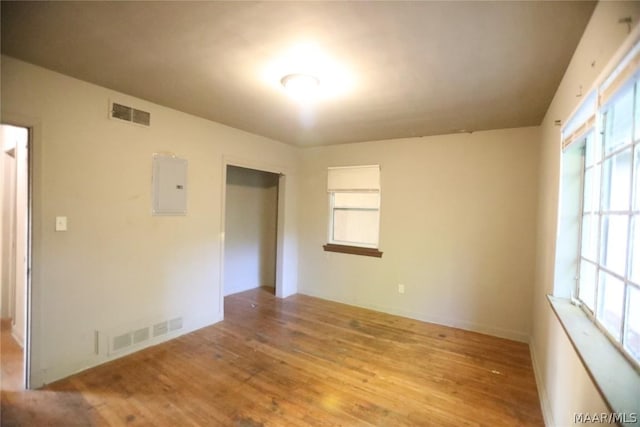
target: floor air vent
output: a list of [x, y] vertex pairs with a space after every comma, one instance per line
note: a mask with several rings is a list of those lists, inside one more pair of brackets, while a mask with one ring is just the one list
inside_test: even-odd
[[145, 111], [140, 110], [114, 102], [110, 102], [110, 117], [114, 119], [125, 121], [145, 126], [150, 126], [150, 113]]

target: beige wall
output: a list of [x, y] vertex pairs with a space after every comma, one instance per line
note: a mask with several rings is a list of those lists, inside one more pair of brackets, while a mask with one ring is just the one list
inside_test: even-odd
[[227, 295], [262, 286], [275, 287], [276, 244], [278, 191], [278, 175], [271, 173], [244, 168], [228, 166], [226, 178], [225, 230], [224, 269], [224, 294]]
[[[107, 360], [104, 331], [120, 330], [147, 318], [185, 317], [184, 332], [221, 320], [221, 273], [223, 166], [228, 162], [285, 173], [286, 198], [280, 200], [280, 217], [287, 223], [277, 230], [284, 244], [277, 256], [286, 263], [276, 272], [283, 282], [280, 297], [299, 292], [416, 318], [522, 340], [529, 338], [548, 425], [568, 425], [574, 411], [600, 412], [605, 406], [548, 306], [544, 295], [553, 291], [560, 156], [558, 119], [566, 119], [578, 101], [579, 85], [585, 92], [627, 34], [627, 26], [617, 21], [626, 16], [640, 17], [640, 2], [604, 2], [599, 4], [541, 127], [353, 144], [298, 150], [275, 141], [243, 132], [54, 73], [7, 57], [2, 57], [2, 121], [34, 127], [33, 231], [34, 235], [32, 385], [37, 386]], [[326, 167], [376, 163], [382, 165], [381, 259], [322, 252], [327, 233]], [[150, 216], [151, 154], [166, 151], [189, 160], [189, 214], [184, 217], [154, 217]], [[109, 97], [152, 112], [152, 126], [148, 129], [106, 119]], [[69, 217], [69, 231], [63, 234], [52, 231], [56, 215]], [[95, 330], [102, 332], [99, 355], [93, 354]], [[405, 284], [406, 294], [396, 292], [399, 283]]]
[[[627, 25], [618, 23], [620, 18], [631, 16], [635, 24], [640, 17], [640, 2], [600, 2], [596, 9], [541, 125], [542, 143], [540, 153], [539, 199], [536, 268], [534, 295], [533, 331], [530, 343], [540, 392], [547, 424], [563, 426], [572, 424], [574, 412], [587, 412], [592, 413], [605, 411], [605, 404], [590, 379], [549, 306], [545, 296], [554, 291], [554, 270], [558, 213], [560, 162], [560, 128], [554, 125], [555, 119], [566, 120], [581, 99], [576, 97], [582, 85], [582, 92], [586, 93], [592, 85], [618, 47], [623, 43], [629, 32]], [[560, 288], [564, 284], [555, 283]]]
[[[37, 386], [106, 360], [106, 337], [149, 322], [183, 316], [184, 333], [222, 319], [222, 300], [221, 271], [223, 164], [229, 157], [285, 173], [287, 181], [287, 191], [283, 203], [287, 220], [283, 228], [286, 256], [282, 270], [284, 295], [295, 293], [297, 265], [295, 223], [297, 151], [290, 146], [130, 97], [3, 56], [2, 61], [2, 121], [33, 126], [34, 136], [33, 223], [33, 272], [32, 385]], [[171, 153], [188, 160], [188, 215], [159, 217], [151, 215], [151, 177], [152, 153]], [[108, 119], [107, 108], [109, 98], [151, 112], [151, 128], [145, 128]], [[68, 217], [68, 232], [54, 232], [54, 218], [59, 215]], [[100, 352], [94, 355], [94, 331], [100, 331]]]
[[[340, 145], [304, 150], [301, 172], [300, 213], [300, 272], [299, 292], [424, 320], [526, 341], [529, 335], [534, 262], [537, 191], [538, 128], [521, 128], [485, 132]], [[327, 166], [381, 164], [381, 217], [380, 248], [384, 253], [382, 259], [324, 252], [322, 246], [327, 240], [328, 200], [326, 190]], [[398, 294], [398, 284], [405, 284], [405, 294]]]

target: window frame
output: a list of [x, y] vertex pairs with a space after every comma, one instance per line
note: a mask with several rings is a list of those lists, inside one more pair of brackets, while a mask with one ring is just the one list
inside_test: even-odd
[[[342, 192], [348, 194], [375, 194], [377, 198], [376, 208], [366, 207], [335, 207], [335, 201], [336, 195], [341, 192], [332, 191], [329, 194], [329, 227], [327, 240], [328, 244], [344, 246], [352, 246], [366, 248], [377, 249], [379, 245], [380, 219], [380, 191], [354, 191]], [[335, 234], [335, 215], [336, 211], [360, 211], [373, 212], [377, 213], [377, 218], [376, 242], [372, 244], [361, 242], [336, 240], [334, 236]]]
[[[380, 238], [381, 210], [381, 191], [379, 181], [380, 165], [368, 165], [362, 166], [330, 167], [328, 171], [328, 215], [327, 244], [322, 246], [325, 251], [367, 256], [376, 257], [381, 257], [383, 253], [379, 250]], [[362, 211], [375, 212], [377, 215], [375, 228], [376, 242], [370, 243], [335, 239], [335, 215], [336, 211]], [[337, 170], [339, 174], [353, 172], [357, 174], [359, 170], [371, 169], [373, 168], [377, 169], [376, 175], [373, 179], [374, 182], [362, 183], [362, 177], [356, 177], [349, 182], [338, 185], [332, 184], [332, 170]], [[375, 207], [367, 206], [363, 202], [361, 206], [356, 206], [336, 207], [336, 194], [370, 195], [373, 194], [377, 195], [375, 202]], [[369, 181], [370, 176], [363, 181]]]
[[[639, 409], [637, 397], [640, 393], [640, 369], [610, 338], [599, 326], [574, 296], [577, 288], [581, 237], [583, 192], [581, 191], [583, 178], [580, 169], [581, 155], [578, 144], [574, 145], [585, 133], [586, 128], [596, 126], [596, 113], [599, 105], [604, 107], [618, 89], [633, 76], [640, 77], [640, 26], [637, 26], [616, 51], [595, 80], [587, 94], [562, 124], [561, 140], [559, 179], [559, 204], [554, 252], [553, 291], [547, 298], [551, 308], [584, 367], [611, 413], [637, 414]], [[561, 125], [557, 119], [556, 125]]]
[[[640, 209], [633, 210], [640, 197], [640, 188], [635, 188], [639, 179], [636, 175], [640, 170], [636, 171], [637, 166], [636, 149], [640, 154], [640, 132], [636, 118], [640, 116], [637, 112], [640, 107], [640, 70], [626, 76], [626, 80], [611, 92], [604, 103], [598, 95], [598, 102], [594, 105], [595, 120], [586, 119], [581, 105], [564, 128], [578, 128], [567, 137], [563, 130], [563, 148], [567, 148], [570, 144], [577, 143], [582, 152], [580, 174], [580, 202], [576, 274], [576, 278], [572, 297], [587, 317], [636, 370], [640, 372], [640, 355], [632, 353], [631, 348], [627, 349], [626, 343], [631, 311], [630, 302], [632, 289], [640, 292], [640, 283], [632, 282], [633, 240], [634, 226], [640, 226]], [[625, 210], [609, 208], [604, 210], [603, 197], [606, 185], [609, 193], [613, 187], [611, 177], [605, 181], [605, 164], [628, 151], [630, 153], [628, 199], [628, 204]], [[626, 216], [626, 246], [624, 256], [623, 275], [606, 265], [606, 257], [603, 250], [603, 229], [605, 219], [609, 219], [613, 215]], [[630, 132], [630, 141], [606, 153], [607, 133], [607, 118], [624, 92], [631, 90]], [[623, 287], [620, 325], [618, 330], [619, 338], [613, 335], [604, 323], [598, 311], [605, 302], [601, 299], [604, 283], [603, 274], [621, 282]], [[589, 214], [592, 221], [597, 219], [597, 228], [590, 224], [592, 232], [596, 231], [593, 259], [583, 254], [585, 218]], [[583, 280], [582, 274], [584, 262], [593, 267], [593, 309], [581, 295]], [[598, 185], [597, 193], [592, 187], [591, 206], [585, 210], [585, 195], [586, 175], [590, 169], [599, 177], [592, 176], [591, 182]], [[591, 164], [587, 165], [587, 152], [589, 141], [593, 146], [593, 152], [599, 154], [593, 158]], [[570, 121], [575, 117], [579, 117], [584, 123], [578, 126]], [[600, 96], [602, 85], [597, 92]]]
[[[629, 277], [629, 263], [632, 249], [630, 245], [632, 229], [630, 219], [627, 228], [627, 239], [625, 275], [622, 276], [603, 265], [601, 248], [603, 213], [600, 206], [595, 211], [585, 212], [583, 204], [584, 196], [582, 196], [579, 232], [578, 258], [574, 294], [580, 308], [601, 332], [608, 338], [611, 343], [635, 368], [640, 370], [640, 361], [636, 360], [624, 346], [626, 327], [629, 310], [628, 299], [629, 287], [640, 288], [637, 284], [633, 283]], [[624, 290], [622, 311], [623, 315], [620, 327], [620, 340], [613, 336], [596, 315], [600, 303], [600, 270], [610, 276], [623, 282]], [[583, 219], [585, 215], [592, 215], [597, 218], [597, 230], [595, 254], [595, 260], [586, 257], [582, 254], [583, 238]], [[595, 268], [594, 277], [594, 308], [590, 308], [580, 295], [581, 275], [581, 266], [584, 261]], [[631, 209], [627, 215], [631, 219], [640, 212], [635, 213]], [[584, 187], [584, 162], [580, 182]], [[601, 174], [600, 179], [602, 179], [602, 164], [605, 159], [600, 162]], [[625, 214], [620, 211], [615, 214]], [[602, 190], [602, 186], [600, 186], [600, 195]], [[630, 149], [627, 145], [624, 149]], [[631, 147], [633, 153], [633, 143]]]

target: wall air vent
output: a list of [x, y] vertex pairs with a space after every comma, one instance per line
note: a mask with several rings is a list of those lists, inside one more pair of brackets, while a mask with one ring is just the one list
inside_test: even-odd
[[183, 327], [183, 321], [182, 317], [177, 317], [179, 318], [176, 318], [169, 320], [169, 331], [172, 331], [180, 329]]
[[149, 327], [145, 327], [137, 330], [133, 332], [133, 344], [137, 344], [148, 339], [149, 337]]
[[153, 325], [153, 335], [154, 337], [165, 334], [168, 332], [168, 323], [169, 322], [165, 321]]
[[[130, 326], [128, 332], [122, 332], [124, 328], [118, 328], [113, 334], [109, 334], [107, 340], [108, 345], [107, 353], [109, 356], [124, 352], [128, 352], [139, 349], [154, 342], [158, 342], [177, 335], [176, 331], [183, 329], [183, 318], [182, 316], [143, 326], [140, 321]], [[100, 338], [100, 332], [96, 330], [94, 338], [94, 350], [96, 354], [100, 354], [99, 342]]]
[[148, 112], [137, 109], [118, 103], [114, 102], [110, 102], [110, 109], [109, 116], [110, 118], [124, 121], [148, 127], [150, 126], [150, 113]]
[[130, 346], [132, 343], [132, 338], [130, 333], [126, 333], [119, 336], [117, 336], [113, 338], [111, 350], [114, 352], [118, 351]]

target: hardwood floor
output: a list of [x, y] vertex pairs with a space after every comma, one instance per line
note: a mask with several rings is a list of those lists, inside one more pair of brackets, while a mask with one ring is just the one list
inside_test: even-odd
[[0, 378], [2, 386], [2, 390], [13, 391], [24, 390], [24, 381], [23, 353], [22, 349], [14, 339], [11, 334], [11, 319], [2, 319], [0, 322]]
[[15, 391], [2, 389], [2, 425], [79, 425], [228, 426], [446, 426], [451, 425], [538, 426], [543, 424], [528, 348], [526, 344], [384, 314], [300, 295], [280, 300], [264, 290], [256, 289], [225, 298], [225, 321], [76, 375], [35, 391]]

